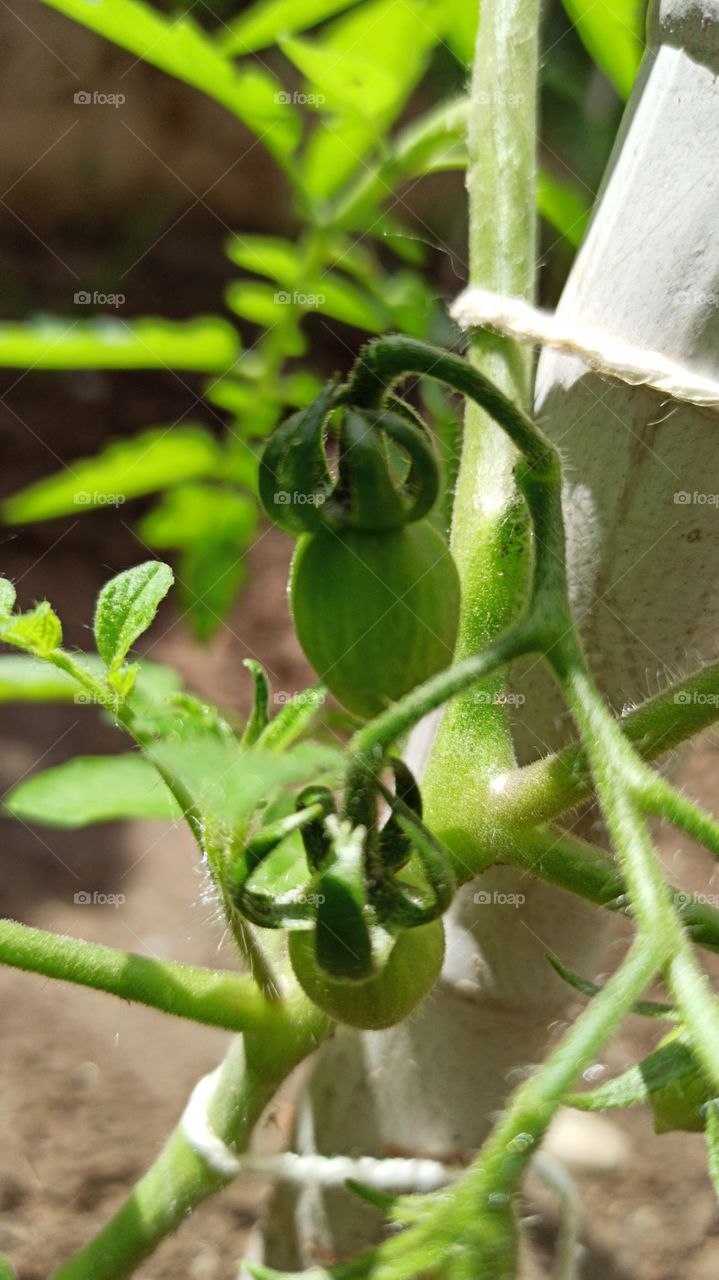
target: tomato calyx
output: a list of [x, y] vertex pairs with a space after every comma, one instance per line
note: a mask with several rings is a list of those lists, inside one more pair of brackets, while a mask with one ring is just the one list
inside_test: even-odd
[[[297, 796], [295, 812], [260, 828], [234, 855], [228, 881], [229, 895], [239, 914], [262, 928], [312, 931], [316, 967], [326, 978], [339, 983], [363, 983], [376, 977], [388, 959], [388, 946], [404, 932], [432, 923], [445, 911], [454, 893], [454, 881], [448, 858], [421, 820], [421, 794], [412, 773], [402, 761], [393, 759], [387, 765], [394, 777], [394, 791], [375, 778], [374, 821], [367, 826], [355, 826], [337, 815], [332, 794], [326, 787], [308, 786]], [[262, 863], [286, 839], [297, 832], [301, 833], [310, 877], [304, 889], [274, 894], [253, 888], [252, 879]], [[379, 820], [379, 805], [384, 799], [390, 814], [382, 826]], [[397, 874], [406, 867], [408, 876]]]
[[[309, 406], [288, 418], [269, 439], [260, 464], [259, 491], [266, 513], [272, 521], [294, 536], [326, 527], [338, 530], [350, 528], [370, 532], [389, 531], [421, 519], [432, 509], [439, 492], [439, 470], [429, 432], [418, 414], [400, 400], [392, 397], [387, 408], [372, 410], [341, 402], [341, 389], [332, 380]], [[332, 440], [337, 446], [337, 476], [332, 474], [326, 445]]]

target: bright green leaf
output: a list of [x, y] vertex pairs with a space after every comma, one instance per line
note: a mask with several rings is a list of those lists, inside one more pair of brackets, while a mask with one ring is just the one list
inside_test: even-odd
[[255, 532], [258, 520], [257, 506], [254, 501], [232, 489], [215, 486], [197, 484], [180, 486], [168, 491], [157, 506], [144, 517], [140, 525], [141, 536], [150, 546], [160, 549], [187, 547], [206, 541], [227, 541], [239, 546], [245, 543]]
[[178, 79], [192, 86], [222, 104], [256, 133], [276, 155], [288, 156], [299, 141], [300, 124], [294, 112], [282, 101], [278, 82], [257, 67], [249, 66], [238, 69], [192, 19], [183, 14], [178, 17], [168, 16], [141, 0], [43, 0], [46, 4]]
[[660, 1133], [678, 1130], [689, 1131], [702, 1131], [705, 1122], [704, 1106], [712, 1095], [710, 1087], [691, 1049], [679, 1036], [679, 1032], [672, 1032], [662, 1042], [658, 1048], [639, 1064], [616, 1078], [584, 1094], [575, 1094], [566, 1100], [573, 1107], [584, 1110], [600, 1110], [629, 1107], [641, 1102], [649, 1103], [653, 1111], [655, 1132]]
[[226, 247], [227, 254], [232, 262], [247, 270], [273, 279], [285, 287], [293, 287], [299, 276], [302, 260], [298, 247], [287, 240], [280, 237], [253, 235], [234, 236], [231, 238]]
[[220, 37], [219, 44], [225, 53], [241, 55], [261, 49], [278, 42], [279, 38], [318, 24], [326, 19], [355, 4], [358, 0], [259, 0], [230, 24]]
[[46, 317], [21, 323], [0, 322], [0, 366], [41, 370], [102, 369], [182, 369], [201, 372], [220, 372], [231, 366], [239, 354], [240, 346], [236, 330], [225, 320], [214, 317], [199, 317], [189, 321], [176, 322], [153, 318], [145, 318], [129, 321], [105, 316], [91, 320], [81, 319], [70, 321], [56, 317]]
[[343, 758], [341, 751], [310, 743], [302, 743], [286, 754], [278, 754], [257, 748], [243, 750], [238, 743], [222, 743], [200, 738], [193, 741], [161, 743], [153, 749], [155, 758], [172, 776], [177, 777], [199, 811], [221, 824], [231, 828], [241, 826], [261, 804], [268, 802], [277, 790], [289, 786], [297, 786], [341, 769]]
[[479, 0], [444, 0], [444, 10], [447, 21], [445, 38], [459, 60], [469, 68], [473, 62], [479, 17]]
[[115, 669], [121, 665], [134, 642], [151, 625], [160, 603], [172, 586], [173, 574], [169, 566], [159, 561], [148, 561], [121, 573], [107, 583], [98, 597], [94, 620], [94, 631], [98, 652], [110, 669]]
[[25, 650], [43, 659], [62, 644], [62, 627], [59, 619], [48, 602], [43, 600], [31, 611], [0, 621], [0, 641]]
[[130, 439], [112, 442], [94, 457], [78, 459], [61, 471], [38, 481], [6, 500], [1, 509], [3, 517], [10, 524], [57, 517], [71, 512], [80, 513], [92, 507], [118, 506], [129, 500], [191, 479], [217, 474], [222, 468], [222, 449], [207, 428], [188, 424], [170, 429], [159, 428], [143, 432]]
[[581, 242], [590, 216], [590, 202], [588, 196], [576, 185], [559, 181], [545, 170], [540, 170], [537, 180], [536, 196], [538, 211], [557, 231], [576, 248]]
[[180, 809], [152, 764], [137, 754], [115, 756], [79, 757], [22, 782], [5, 797], [4, 806], [10, 814], [26, 821], [67, 828], [79, 828], [95, 823], [132, 818], [176, 819], [182, 815]]
[[621, 97], [628, 97], [634, 83], [645, 46], [644, 35], [645, 0], [563, 0], [564, 6], [582, 41], [591, 56], [612, 83]]
[[411, 5], [389, 0], [370, 0], [334, 22], [316, 40], [294, 39], [282, 42], [283, 49], [306, 77], [313, 91], [324, 96], [323, 111], [331, 113], [331, 119], [315, 130], [306, 149], [303, 177], [313, 198], [328, 198], [355, 170], [369, 150], [378, 145], [425, 70], [433, 46], [441, 39], [444, 28], [441, 0], [415, 0]]

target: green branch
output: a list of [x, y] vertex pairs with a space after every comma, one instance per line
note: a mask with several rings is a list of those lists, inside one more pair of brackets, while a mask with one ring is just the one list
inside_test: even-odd
[[4, 918], [0, 923], [0, 963], [20, 969], [106, 992], [125, 1000], [150, 1006], [172, 1015], [233, 1031], [252, 1030], [270, 1031], [287, 1023], [288, 1015], [280, 1005], [267, 1001], [249, 976], [159, 960], [85, 941], [57, 935]]

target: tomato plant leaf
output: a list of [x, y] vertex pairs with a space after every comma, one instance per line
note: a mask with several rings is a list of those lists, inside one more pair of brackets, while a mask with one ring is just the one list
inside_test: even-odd
[[0, 367], [58, 370], [77, 369], [183, 369], [200, 372], [221, 372], [228, 368], [239, 355], [240, 345], [238, 334], [230, 323], [218, 317], [200, 317], [187, 321], [171, 321], [155, 318], [141, 318], [130, 321], [105, 316], [90, 320], [67, 320], [57, 317], [47, 317], [22, 323], [0, 322]]
[[179, 807], [153, 765], [137, 753], [114, 756], [78, 757], [66, 763], [38, 774], [15, 787], [4, 799], [4, 808], [11, 815], [26, 821], [67, 828], [79, 828], [95, 823], [132, 818], [176, 819], [182, 815]]
[[643, 28], [645, 4], [642, 0], [563, 0], [564, 6], [586, 49], [623, 98], [628, 97], [634, 83], [644, 49]]
[[59, 619], [48, 602], [43, 600], [31, 611], [0, 620], [0, 640], [42, 658], [47, 656], [60, 646], [62, 639], [62, 627]]
[[246, 750], [238, 743], [224, 743], [196, 737], [178, 742], [163, 742], [153, 748], [153, 756], [170, 774], [178, 779], [200, 813], [220, 824], [233, 829], [245, 823], [260, 804], [266, 803], [279, 788], [298, 785], [341, 770], [343, 759], [342, 753], [336, 749], [311, 743], [301, 743], [284, 755], [262, 749], [262, 745]]
[[230, 24], [219, 38], [219, 45], [225, 53], [244, 54], [259, 50], [277, 42], [279, 38], [316, 25], [357, 3], [357, 0], [268, 0], [259, 0]]
[[158, 428], [143, 432], [131, 439], [110, 443], [95, 456], [78, 459], [60, 472], [41, 479], [7, 499], [2, 506], [2, 515], [10, 524], [51, 518], [96, 507], [118, 506], [129, 500], [187, 480], [216, 474], [222, 467], [222, 450], [210, 432], [202, 426], [189, 424], [171, 429]]
[[[326, 688], [321, 685], [316, 685], [283, 699], [281, 708], [263, 731], [259, 744], [265, 751], [278, 752], [283, 751], [300, 737], [308, 727], [320, 707], [324, 704], [326, 697]], [[279, 699], [284, 696], [278, 693], [274, 698]]]
[[141, 634], [151, 625], [159, 605], [173, 584], [173, 573], [169, 566], [159, 561], [148, 561], [116, 576], [107, 583], [99, 595], [94, 618], [94, 633], [99, 654], [111, 670], [117, 669], [123, 662], [130, 648]]
[[540, 170], [537, 179], [536, 199], [539, 213], [556, 230], [576, 248], [581, 243], [589, 218], [591, 206], [587, 196], [577, 185], [559, 181], [545, 170]]
[[[91, 704], [91, 698], [70, 675], [33, 657], [3, 653], [0, 657], [0, 703], [23, 702], [74, 702], [80, 704]], [[180, 688], [182, 683], [178, 674], [167, 665], [143, 660], [138, 665], [137, 677], [130, 701], [131, 706], [143, 706], [165, 699], [167, 695]], [[73, 658], [97, 678], [101, 678], [105, 669], [103, 661], [95, 654], [75, 654]]]
[[609, 1082], [583, 1094], [574, 1094], [565, 1100], [568, 1105], [583, 1110], [600, 1110], [629, 1107], [642, 1102], [649, 1103], [653, 1111], [655, 1132], [660, 1133], [678, 1130], [701, 1131], [704, 1127], [703, 1107], [711, 1095], [711, 1090], [690, 1047], [679, 1037], [677, 1032], [672, 1032], [653, 1053], [636, 1066]]
[[250, 66], [238, 69], [216, 44], [191, 18], [167, 16], [141, 0], [95, 0], [89, 5], [86, 0], [42, 0], [46, 4], [178, 79], [192, 86], [222, 104], [264, 140], [267, 147], [279, 156], [289, 156], [299, 140], [301, 125], [297, 116], [277, 92], [278, 82], [258, 67]]

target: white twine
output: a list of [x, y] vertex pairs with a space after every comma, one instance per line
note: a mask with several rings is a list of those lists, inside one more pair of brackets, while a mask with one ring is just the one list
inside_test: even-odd
[[562, 319], [555, 314], [535, 307], [520, 299], [470, 286], [456, 298], [450, 309], [450, 314], [462, 328], [487, 326], [507, 336], [541, 345], [547, 345], [578, 356], [592, 369], [601, 375], [618, 379], [632, 385], [648, 385], [676, 400], [719, 411], [719, 382], [687, 368], [655, 351], [636, 347], [596, 326]]
[[462, 1166], [450, 1166], [436, 1160], [420, 1158], [389, 1158], [306, 1155], [289, 1152], [268, 1156], [245, 1154], [239, 1157], [209, 1128], [208, 1107], [219, 1076], [219, 1068], [201, 1079], [194, 1088], [180, 1122], [180, 1127], [187, 1142], [213, 1172], [229, 1180], [239, 1175], [276, 1178], [297, 1183], [313, 1183], [322, 1187], [335, 1187], [353, 1179], [380, 1191], [391, 1193], [435, 1191], [462, 1171]]

